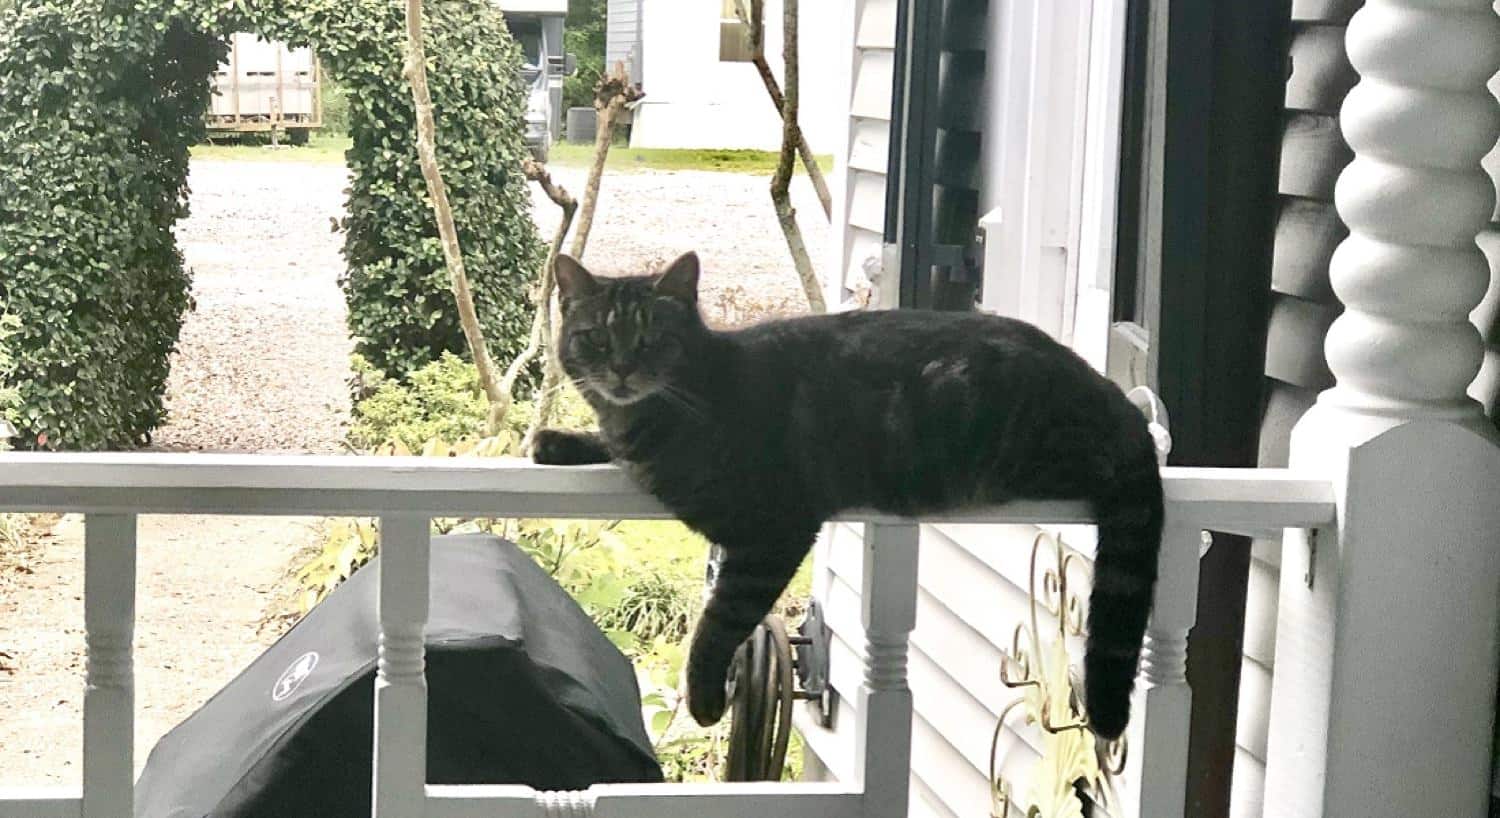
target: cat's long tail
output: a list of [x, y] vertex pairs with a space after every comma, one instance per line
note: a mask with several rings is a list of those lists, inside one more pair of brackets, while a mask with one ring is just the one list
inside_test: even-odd
[[1088, 633], [1085, 660], [1085, 699], [1087, 715], [1095, 733], [1108, 740], [1122, 734], [1129, 720], [1132, 690], [1153, 597], [1163, 522], [1163, 492], [1155, 453], [1153, 449], [1116, 474], [1116, 478], [1092, 501], [1098, 524], [1098, 541], [1094, 569], [1094, 582], [1089, 604]]

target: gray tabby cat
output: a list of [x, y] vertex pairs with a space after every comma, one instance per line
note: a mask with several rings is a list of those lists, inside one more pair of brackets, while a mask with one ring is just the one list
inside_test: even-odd
[[698, 258], [689, 252], [654, 276], [598, 279], [567, 255], [558, 257], [556, 271], [563, 312], [557, 347], [563, 368], [599, 416], [599, 433], [543, 430], [533, 443], [536, 462], [561, 465], [616, 462], [687, 524], [726, 552], [715, 590], [696, 628], [688, 661], [689, 710], [700, 724], [716, 723], [726, 707], [725, 678], [735, 650], [773, 605], [802, 561], [822, 524], [840, 511], [858, 507], [911, 516], [1023, 498], [1083, 499], [1092, 504], [1100, 527], [1085, 665], [1085, 704], [1093, 731], [1107, 739], [1121, 735], [1128, 721], [1131, 691], [1151, 604], [1163, 518], [1163, 498], [1155, 449], [1143, 414], [1112, 384], [1071, 351], [1028, 323], [984, 314], [907, 311], [854, 312], [773, 321], [733, 331], [710, 330], [697, 308]]

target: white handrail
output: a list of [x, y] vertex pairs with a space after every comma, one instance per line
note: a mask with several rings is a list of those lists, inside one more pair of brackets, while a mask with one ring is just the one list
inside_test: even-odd
[[[515, 458], [469, 458], [136, 454], [49, 454], [0, 452], [0, 511], [160, 514], [303, 515], [375, 515], [398, 512], [442, 516], [476, 515], [616, 519], [669, 518], [668, 510], [639, 490], [624, 472], [613, 466], [550, 467]], [[1167, 502], [1181, 506], [1193, 521], [1235, 527], [1314, 527], [1333, 521], [1333, 491], [1329, 482], [1283, 469], [1211, 469], [1170, 467], [1161, 470]], [[925, 516], [922, 523], [1089, 523], [1093, 518], [1085, 503], [1021, 500], [1006, 505]], [[895, 523], [904, 521], [891, 515], [855, 510], [841, 515], [841, 519]]]
[[[906, 681], [907, 638], [915, 618], [917, 521], [855, 510], [841, 518], [865, 523], [864, 674], [857, 711], [857, 778], [834, 786], [767, 784], [704, 787], [606, 785], [575, 793], [538, 793], [522, 787], [422, 787], [426, 706], [422, 639], [427, 597], [427, 527], [431, 517], [470, 515], [499, 517], [666, 518], [671, 514], [614, 466], [545, 467], [514, 459], [118, 454], [0, 453], [0, 511], [80, 512], [88, 515], [87, 641], [90, 648], [83, 795], [0, 790], [0, 817], [126, 815], [129, 809], [133, 694], [130, 645], [135, 514], [377, 515], [382, 519], [381, 654], [377, 672], [374, 801], [379, 816], [650, 816], [720, 818], [770, 814], [808, 818], [883, 818], [905, 814], [910, 753], [911, 696]], [[1319, 527], [1334, 521], [1332, 484], [1284, 470], [1166, 469], [1162, 471], [1169, 523], [1151, 627], [1147, 634], [1135, 722], [1132, 807], [1163, 818], [1181, 816], [1190, 692], [1183, 674], [1186, 637], [1196, 609], [1197, 541], [1200, 529], [1243, 531]], [[1022, 501], [926, 518], [922, 522], [1011, 523], [1088, 523], [1089, 508], [1074, 501]]]

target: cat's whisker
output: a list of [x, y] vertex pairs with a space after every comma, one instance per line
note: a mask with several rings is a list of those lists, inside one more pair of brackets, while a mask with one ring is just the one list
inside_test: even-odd
[[658, 393], [678, 407], [689, 413], [696, 420], [706, 420], [707, 416], [702, 402], [679, 388], [669, 384], [663, 384], [658, 388]]

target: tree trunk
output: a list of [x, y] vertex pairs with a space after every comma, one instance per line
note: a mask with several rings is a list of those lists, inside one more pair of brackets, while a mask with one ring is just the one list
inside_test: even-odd
[[[798, 0], [784, 0], [783, 22], [784, 26], [785, 93], [782, 107], [783, 137], [778, 166], [771, 184], [771, 194], [776, 214], [812, 311], [822, 313], [827, 311], [821, 284], [817, 277], [795, 218], [796, 214], [790, 199], [789, 187], [793, 171], [796, 148], [801, 139], [798, 117], [799, 75], [797, 33], [798, 27]], [[757, 8], [760, 4], [759, 0], [753, 0]]]
[[427, 184], [462, 327], [476, 367], [481, 387], [490, 405], [489, 428], [492, 434], [498, 431], [511, 401], [509, 392], [502, 389], [477, 316], [445, 184], [436, 158], [433, 107], [427, 80], [422, 27], [422, 0], [406, 0], [407, 47], [405, 75], [412, 89], [417, 123], [417, 149], [421, 171]]

